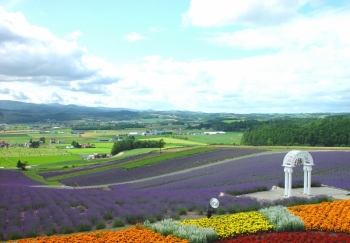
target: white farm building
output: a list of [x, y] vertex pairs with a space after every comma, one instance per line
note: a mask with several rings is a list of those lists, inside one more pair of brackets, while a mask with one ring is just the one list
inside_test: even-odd
[[214, 132], [205, 132], [202, 134], [207, 135], [212, 135], [221, 134], [225, 134], [225, 132], [221, 131], [216, 131]]

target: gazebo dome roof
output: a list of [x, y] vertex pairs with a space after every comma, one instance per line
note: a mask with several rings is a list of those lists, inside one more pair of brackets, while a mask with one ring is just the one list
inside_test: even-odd
[[284, 158], [282, 167], [283, 166], [288, 166], [293, 167], [299, 165], [310, 165], [310, 166], [314, 165], [312, 157], [309, 153], [305, 151], [293, 150], [289, 152], [288, 152]]

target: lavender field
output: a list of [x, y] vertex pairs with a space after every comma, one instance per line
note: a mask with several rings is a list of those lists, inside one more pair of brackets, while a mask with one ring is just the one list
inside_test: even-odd
[[215, 163], [215, 162], [227, 159], [264, 152], [266, 150], [250, 149], [244, 149], [237, 148], [233, 149], [222, 149], [188, 156], [169, 160], [159, 163], [132, 169], [130, 170], [125, 170], [122, 168], [118, 168], [82, 175], [59, 180], [62, 184], [75, 187], [78, 186], [85, 186], [100, 185], [118, 183], [152, 177], [166, 174], [178, 171], [185, 170], [209, 164]]
[[100, 168], [112, 165], [113, 164], [118, 164], [138, 159], [147, 157], [153, 155], [153, 153], [144, 153], [146, 154], [141, 154], [128, 157], [120, 159], [110, 162], [107, 163], [94, 165], [90, 166], [86, 166], [69, 170], [58, 171], [50, 172], [44, 172], [40, 173], [41, 176], [46, 179], [51, 177], [68, 174], [78, 172], [85, 171], [97, 168]]
[[[116, 218], [130, 224], [147, 219], [158, 220], [169, 217], [178, 218], [182, 215], [191, 211], [195, 214], [203, 214], [210, 198], [217, 197], [220, 201], [220, 208], [229, 213], [252, 210], [271, 205], [281, 204], [286, 205], [293, 204], [299, 201], [306, 203], [307, 199], [296, 198], [282, 199], [273, 202], [269, 201], [258, 201], [257, 199], [243, 196], [238, 197], [226, 196], [219, 197], [220, 193], [229, 190], [242, 190], [262, 186], [270, 188], [284, 178], [283, 168], [281, 164], [286, 153], [275, 153], [242, 158], [219, 164], [213, 164], [204, 168], [191, 170], [180, 174], [134, 183], [110, 186], [110, 190], [86, 189], [69, 189], [61, 188], [57, 189], [36, 187], [32, 186], [41, 184], [31, 180], [23, 175], [21, 171], [0, 170], [0, 237], [7, 240], [11, 238], [74, 232], [95, 229], [98, 222], [104, 222], [109, 226]], [[313, 181], [318, 179], [321, 183], [349, 190], [350, 180], [348, 175], [350, 166], [350, 152], [310, 152], [314, 160], [315, 165], [312, 172]], [[293, 175], [295, 179], [302, 179], [302, 167], [295, 168]], [[309, 201], [317, 202], [326, 198], [324, 197], [310, 198]]]

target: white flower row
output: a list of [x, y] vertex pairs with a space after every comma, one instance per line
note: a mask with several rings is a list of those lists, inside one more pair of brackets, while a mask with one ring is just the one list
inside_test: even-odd
[[144, 221], [144, 226], [156, 232], [166, 236], [170, 234], [176, 237], [183, 239], [188, 239], [190, 243], [203, 243], [212, 242], [218, 239], [218, 236], [215, 230], [211, 228], [205, 228], [199, 227], [192, 225], [179, 225], [178, 222], [172, 219], [163, 219], [163, 220], [152, 224], [148, 221]]
[[290, 213], [286, 207], [282, 206], [272, 206], [272, 207], [260, 209], [258, 212], [264, 215], [269, 221], [272, 224], [276, 227], [276, 231], [278, 232], [285, 231], [298, 231], [305, 230], [305, 225], [303, 221], [297, 216], [294, 215]]

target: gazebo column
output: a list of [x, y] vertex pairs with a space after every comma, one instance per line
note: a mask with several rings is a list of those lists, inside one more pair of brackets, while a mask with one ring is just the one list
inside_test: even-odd
[[307, 171], [308, 177], [307, 175], [308, 179], [308, 182], [307, 195], [310, 195], [311, 193], [311, 174], [312, 168], [310, 165], [307, 169]]
[[291, 190], [292, 186], [292, 177], [293, 169], [291, 168], [289, 168], [289, 181], [288, 185], [289, 183], [288, 187], [289, 185], [288, 193], [288, 197], [290, 197], [292, 193], [292, 188]]
[[285, 188], [284, 186], [285, 190], [284, 195], [286, 197], [288, 196], [289, 182], [289, 177], [288, 168], [286, 167], [284, 168], [285, 176]]
[[305, 166], [303, 167], [304, 175], [304, 187], [303, 194], [307, 194], [308, 182], [308, 175], [307, 166]]

